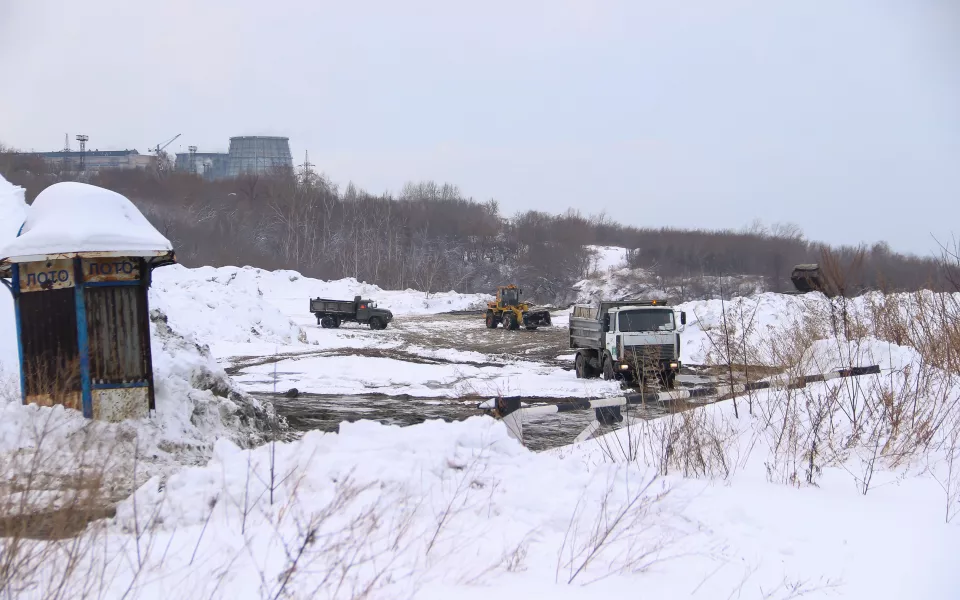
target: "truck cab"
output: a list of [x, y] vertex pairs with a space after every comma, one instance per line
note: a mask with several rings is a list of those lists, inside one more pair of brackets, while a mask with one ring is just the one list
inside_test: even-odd
[[598, 306], [576, 306], [570, 320], [570, 346], [578, 350], [576, 360], [577, 376], [587, 378], [602, 375], [606, 379], [619, 379], [638, 383], [656, 376], [667, 388], [672, 388], [680, 366], [680, 334], [686, 322], [686, 313], [675, 311], [663, 301], [634, 301], [630, 302], [603, 302]]

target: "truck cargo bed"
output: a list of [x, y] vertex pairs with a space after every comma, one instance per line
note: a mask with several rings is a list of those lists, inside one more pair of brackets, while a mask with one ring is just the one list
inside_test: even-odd
[[344, 314], [351, 315], [356, 313], [356, 306], [355, 301], [351, 300], [347, 301], [343, 300], [323, 299], [310, 299], [310, 311], [315, 313]]

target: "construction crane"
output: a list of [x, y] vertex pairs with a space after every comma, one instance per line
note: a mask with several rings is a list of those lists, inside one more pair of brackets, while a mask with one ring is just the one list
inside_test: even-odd
[[165, 142], [158, 143], [155, 147], [150, 150], [155, 153], [157, 160], [157, 167], [162, 170], [163, 166], [163, 162], [161, 159], [161, 155], [162, 151], [183, 134], [178, 134]]

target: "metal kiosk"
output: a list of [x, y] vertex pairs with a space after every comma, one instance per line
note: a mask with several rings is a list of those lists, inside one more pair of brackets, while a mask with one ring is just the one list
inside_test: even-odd
[[[157, 232], [125, 197], [110, 191], [80, 183], [62, 183], [50, 187], [37, 197], [17, 238], [0, 251], [0, 279], [13, 293], [18, 341], [22, 403], [44, 406], [59, 405], [83, 411], [84, 417], [110, 421], [147, 417], [155, 408], [148, 307], [148, 291], [152, 268], [176, 261], [170, 242]], [[140, 240], [127, 249], [97, 250], [99, 242], [118, 241], [114, 224], [104, 226], [114, 231], [85, 233], [89, 239], [77, 244], [84, 249], [71, 251], [58, 242], [45, 241], [44, 220], [51, 212], [63, 214], [64, 199], [75, 195], [77, 185], [95, 190], [84, 190], [88, 202], [91, 195], [106, 198], [101, 209], [123, 208], [123, 219], [134, 221], [129, 230], [145, 232], [144, 225], [155, 233], [154, 239]], [[12, 256], [22, 238], [29, 252], [44, 248], [55, 251]], [[55, 190], [62, 185], [73, 189]], [[67, 208], [76, 208], [71, 200]]]

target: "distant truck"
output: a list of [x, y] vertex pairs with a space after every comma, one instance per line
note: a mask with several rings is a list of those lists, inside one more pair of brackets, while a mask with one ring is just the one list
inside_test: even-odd
[[575, 305], [569, 321], [569, 347], [576, 350], [575, 365], [577, 378], [595, 378], [601, 375], [608, 380], [621, 379], [631, 383], [642, 383], [655, 377], [668, 389], [672, 389], [681, 366], [680, 357], [680, 333], [687, 322], [685, 312], [679, 312], [679, 326], [675, 311], [662, 301], [603, 301], [596, 305]]
[[316, 316], [318, 324], [323, 328], [338, 328], [344, 321], [351, 321], [369, 325], [372, 330], [381, 330], [386, 328], [393, 318], [392, 312], [386, 309], [378, 308], [376, 302], [356, 296], [352, 301], [316, 298], [310, 300], [310, 311]]

